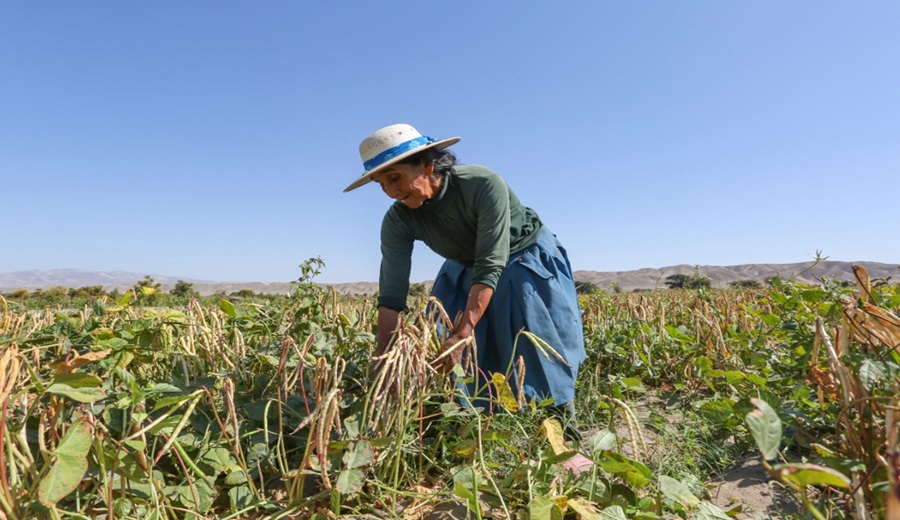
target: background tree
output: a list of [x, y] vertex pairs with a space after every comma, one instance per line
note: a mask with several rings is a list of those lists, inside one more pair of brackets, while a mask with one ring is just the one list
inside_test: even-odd
[[28, 299], [30, 295], [29, 291], [24, 289], [18, 289], [13, 291], [8, 295], [10, 299], [23, 300]]
[[68, 291], [65, 287], [59, 286], [55, 286], [45, 289], [46, 290], [37, 289], [33, 292], [31, 297], [34, 299], [38, 299], [44, 305], [53, 305], [60, 304], [66, 301], [68, 296]]
[[712, 282], [710, 278], [700, 273], [699, 268], [693, 276], [689, 276], [684, 274], [677, 274], [667, 277], [665, 282], [668, 287], [674, 289], [684, 288], [687, 289], [711, 288]]
[[686, 285], [690, 279], [690, 276], [683, 274], [674, 274], [666, 277], [665, 282], [666, 286], [671, 289], [675, 289], [686, 288]]
[[412, 297], [428, 295], [428, 291], [425, 283], [418, 282], [416, 283], [410, 283], [408, 294]]
[[145, 275], [144, 279], [138, 281], [133, 287], [136, 292], [140, 292], [145, 287], [154, 289], [159, 290], [161, 286], [161, 283], [157, 282], [149, 275]]
[[171, 296], [184, 297], [193, 297], [198, 295], [197, 291], [193, 287], [193, 283], [190, 283], [183, 280], [178, 280], [173, 288], [170, 292]]
[[596, 284], [592, 282], [588, 281], [577, 281], [575, 284], [577, 294], [594, 294], [600, 292], [601, 288]]
[[759, 289], [763, 287], [763, 285], [760, 281], [752, 279], [744, 279], [740, 280], [733, 281], [728, 284], [730, 288], [741, 289]]
[[687, 288], [692, 289], [709, 288], [712, 286], [712, 282], [710, 278], [704, 275], [698, 273], [691, 277], [688, 282], [686, 286]]
[[160, 291], [161, 283], [157, 282], [149, 275], [145, 275], [144, 279], [138, 281], [133, 287], [138, 302], [152, 305], [157, 301], [158, 295], [162, 292]]
[[82, 298], [99, 299], [107, 294], [102, 285], [96, 285], [94, 286], [86, 286], [78, 288], [70, 288], [68, 292], [69, 298]]

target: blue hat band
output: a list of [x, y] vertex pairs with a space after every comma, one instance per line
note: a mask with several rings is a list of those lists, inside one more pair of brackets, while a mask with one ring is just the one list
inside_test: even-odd
[[382, 152], [369, 160], [364, 162], [364, 167], [366, 172], [370, 171], [395, 158], [413, 149], [436, 142], [430, 137], [421, 136], [404, 142], [398, 145], [388, 149]]

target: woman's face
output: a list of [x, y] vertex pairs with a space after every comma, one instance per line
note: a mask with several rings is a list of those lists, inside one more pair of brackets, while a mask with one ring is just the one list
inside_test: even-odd
[[440, 187], [440, 179], [435, 176], [433, 164], [401, 164], [397, 163], [380, 172], [373, 175], [372, 180], [380, 185], [385, 194], [414, 210], [421, 207], [424, 203], [435, 195]]

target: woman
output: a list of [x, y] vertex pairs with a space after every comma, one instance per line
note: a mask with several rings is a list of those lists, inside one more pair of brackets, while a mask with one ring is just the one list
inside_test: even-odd
[[[505, 375], [512, 365], [511, 381], [518, 381], [512, 357], [525, 359], [524, 396], [526, 401], [552, 399], [559, 415], [568, 421], [570, 437], [579, 437], [574, 426], [574, 385], [579, 365], [585, 357], [581, 317], [571, 270], [565, 250], [532, 209], [524, 206], [499, 175], [482, 166], [456, 164], [455, 154], [445, 149], [460, 140], [456, 137], [437, 141], [423, 136], [412, 126], [401, 124], [384, 127], [363, 140], [359, 148], [366, 172], [343, 191], [350, 191], [374, 180], [390, 198], [397, 200], [386, 213], [381, 228], [381, 264], [377, 324], [377, 356], [386, 351], [401, 314], [406, 308], [413, 244], [419, 239], [446, 260], [436, 278], [432, 294], [440, 300], [451, 319], [462, 314], [444, 345], [445, 350], [474, 335], [477, 348], [477, 364], [482, 376], [481, 387], [494, 371]], [[515, 339], [523, 328], [547, 342], [566, 362], [550, 359], [525, 338]], [[460, 362], [461, 348], [448, 355], [453, 364]], [[484, 396], [473, 395], [474, 384], [468, 390], [474, 401]]]

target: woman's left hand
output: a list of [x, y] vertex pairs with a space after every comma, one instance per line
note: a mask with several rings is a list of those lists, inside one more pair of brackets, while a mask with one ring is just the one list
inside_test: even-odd
[[462, 354], [471, 337], [470, 335], [463, 336], [458, 334], [453, 334], [442, 345], [442, 357], [443, 369], [447, 372], [451, 372], [454, 366], [462, 362]]

